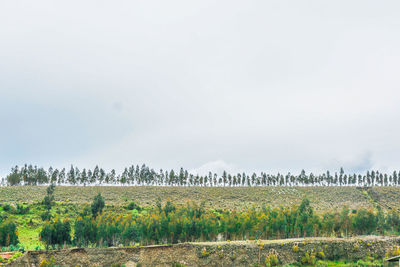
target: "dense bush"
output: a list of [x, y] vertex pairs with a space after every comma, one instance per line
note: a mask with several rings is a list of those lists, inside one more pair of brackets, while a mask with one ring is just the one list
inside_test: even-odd
[[100, 193], [94, 198], [92, 205], [91, 204], [91, 209], [93, 217], [97, 217], [98, 214], [101, 213], [105, 205], [105, 202], [103, 198]]
[[126, 208], [129, 210], [134, 210], [141, 211], [142, 209], [141, 207], [134, 202], [130, 202]]
[[4, 222], [0, 224], [0, 246], [6, 246], [15, 245], [19, 243], [18, 239], [16, 226], [14, 223], [10, 222]]
[[30, 208], [29, 206], [25, 206], [21, 204], [17, 204], [17, 206], [14, 212], [15, 214], [22, 215], [27, 214], [29, 212]]
[[[90, 217], [78, 217], [78, 218], [75, 223], [75, 226], [74, 231], [75, 229], [74, 238], [74, 244], [80, 247], [85, 246], [87, 246], [92, 243], [94, 244], [99, 241], [98, 240], [97, 238], [98, 234], [98, 228], [95, 219]], [[103, 242], [98, 242], [101, 243]]]
[[6, 203], [6, 204], [3, 205], [3, 210], [7, 212], [11, 211], [12, 209], [11, 205]]
[[40, 216], [43, 221], [47, 221], [51, 220], [52, 216], [50, 213], [51, 212], [45, 212], [40, 215]]
[[55, 221], [52, 221], [45, 224], [42, 229], [39, 235], [40, 240], [44, 242], [46, 245], [46, 249], [50, 246], [54, 247], [57, 245], [71, 244], [71, 227], [69, 222], [68, 219], [61, 221], [56, 219]]
[[46, 190], [47, 193], [42, 202], [42, 203], [48, 211], [49, 210], [50, 210], [54, 204], [54, 196], [53, 194], [55, 190], [55, 185], [53, 184], [51, 184]]

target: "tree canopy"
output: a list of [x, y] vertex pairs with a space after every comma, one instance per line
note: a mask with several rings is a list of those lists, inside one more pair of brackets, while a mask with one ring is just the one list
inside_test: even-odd
[[390, 174], [384, 173], [377, 171], [368, 171], [363, 174], [347, 173], [341, 168], [339, 172], [332, 174], [328, 171], [324, 173], [316, 175], [312, 173], [307, 173], [303, 170], [297, 175], [289, 173], [285, 174], [268, 174], [264, 172], [248, 174], [244, 173], [230, 174], [224, 171], [221, 176], [211, 172], [207, 175], [195, 175], [182, 168], [177, 173], [173, 170], [167, 171], [162, 170], [156, 171], [145, 165], [140, 166], [139, 165], [127, 167], [119, 174], [114, 170], [107, 172], [103, 169], [97, 166], [92, 170], [83, 168], [82, 170], [72, 165], [68, 171], [64, 168], [60, 170], [50, 167], [47, 171], [43, 168], [30, 165], [25, 165], [21, 167], [15, 166], [7, 176], [1, 179], [1, 184], [10, 186], [19, 185], [100, 185], [104, 184], [111, 185], [130, 185], [143, 186], [147, 185], [156, 186], [204, 186], [208, 187], [235, 186], [400, 186], [400, 181], [397, 170]]

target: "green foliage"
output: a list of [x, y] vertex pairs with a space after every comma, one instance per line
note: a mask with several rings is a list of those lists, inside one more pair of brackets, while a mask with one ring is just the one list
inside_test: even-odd
[[54, 204], [54, 196], [53, 194], [55, 190], [55, 186], [56, 185], [52, 184], [46, 189], [47, 194], [44, 198], [43, 202], [42, 203], [48, 211], [49, 210], [50, 210]]
[[343, 169], [341, 168], [339, 173], [332, 175], [328, 172], [317, 175], [311, 174], [307, 174], [303, 169], [299, 174], [295, 175], [288, 173], [286, 175], [280, 174], [253, 173], [249, 175], [245, 173], [233, 175], [229, 174], [225, 171], [220, 175], [211, 172], [207, 175], [202, 176], [189, 174], [188, 171], [181, 168], [177, 174], [174, 170], [157, 172], [143, 164], [141, 167], [132, 165], [118, 175], [114, 169], [107, 173], [102, 169], [97, 166], [92, 170], [79, 170], [77, 167], [71, 166], [69, 171], [64, 168], [60, 170], [50, 167], [48, 171], [36, 166], [26, 165], [21, 167], [15, 166], [7, 176], [4, 182], [11, 186], [20, 185], [29, 185], [60, 184], [83, 185], [105, 184], [144, 185], [191, 186], [225, 187], [236, 186], [296, 186], [301, 185], [356, 186], [396, 186], [400, 185], [400, 180], [396, 171], [391, 174], [384, 174], [374, 171], [368, 172], [362, 175], [352, 174], [345, 174]]
[[126, 208], [129, 210], [136, 210], [140, 212], [142, 209], [141, 207], [134, 202], [130, 202]]
[[[377, 227], [377, 214], [375, 214], [370, 210], [361, 209], [357, 211], [356, 215], [352, 217], [352, 220], [351, 220], [354, 231], [358, 234], [371, 234]], [[385, 222], [380, 222], [383, 223]]]
[[25, 206], [21, 204], [17, 204], [17, 206], [14, 212], [15, 214], [22, 215], [27, 214], [29, 212], [30, 208], [29, 206]]
[[166, 204], [164, 208], [163, 207], [163, 212], [164, 212], [167, 217], [170, 212], [174, 212], [176, 209], [176, 208], [170, 200], [168, 199]]
[[54, 247], [57, 245], [71, 244], [71, 227], [69, 222], [67, 219], [63, 221], [57, 219], [54, 221], [48, 222], [43, 226], [42, 230], [39, 235], [40, 240], [46, 244], [46, 249], [50, 246]]
[[171, 267], [187, 267], [189, 266], [184, 263], [176, 262], [175, 262], [173, 263], [172, 263]]
[[0, 224], [0, 246], [6, 246], [14, 245], [18, 244], [19, 240], [18, 241], [17, 230], [16, 225], [12, 222], [4, 222]]
[[273, 252], [269, 253], [265, 260], [265, 264], [267, 267], [276, 266], [280, 263], [279, 262], [278, 256], [276, 252]]
[[48, 187], [47, 187], [46, 191], [47, 195], [52, 196], [53, 196], [55, 190], [55, 186], [53, 183]]
[[56, 267], [55, 258], [53, 257], [51, 257], [50, 260], [45, 259], [44, 258], [41, 262], [39, 266], [40, 267]]
[[369, 261], [359, 260], [358, 262], [357, 260], [356, 266], [359, 267], [379, 267], [383, 266], [382, 262], [376, 260], [374, 261]]
[[317, 217], [315, 216], [312, 208], [308, 199], [303, 199], [303, 200], [297, 210], [297, 217], [295, 227], [296, 233], [300, 236], [308, 236], [312, 235], [315, 231], [315, 228], [319, 222]]
[[210, 254], [210, 252], [204, 247], [201, 252], [201, 253], [200, 257], [203, 258], [208, 257]]
[[[389, 213], [381, 213], [370, 210], [358, 209], [354, 213], [345, 208], [340, 211], [328, 211], [323, 214], [315, 213], [310, 202], [305, 201], [299, 206], [290, 206], [277, 208], [267, 207], [259, 208], [253, 207], [242, 210], [216, 209], [206, 209], [205, 206], [192, 203], [181, 205], [169, 200], [161, 204], [161, 199], [158, 207], [147, 207], [139, 212], [137, 209], [128, 212], [125, 206], [113, 205], [107, 205], [97, 217], [93, 217], [90, 205], [81, 206], [71, 203], [57, 202], [51, 212], [57, 218], [78, 218], [71, 222], [70, 228], [73, 235], [73, 244], [80, 246], [114, 246], [139, 244], [143, 245], [173, 243], [192, 241], [214, 241], [221, 236], [223, 240], [272, 239], [289, 238], [303, 236], [332, 236], [333, 233], [338, 236], [346, 234], [350, 236], [367, 233], [379, 233], [382, 229], [388, 233], [398, 233], [398, 212], [394, 210]], [[51, 224], [55, 222], [45, 216], [49, 215], [41, 204], [29, 204], [30, 212], [20, 217], [16, 212], [6, 213], [0, 207], [0, 212], [5, 221], [13, 221], [18, 226], [19, 240], [30, 249], [44, 245], [37, 240], [42, 226], [41, 217]], [[41, 240], [48, 246], [53, 246], [50, 242], [46, 242], [44, 236]], [[299, 256], [304, 254], [303, 250], [298, 248], [292, 251], [300, 250]], [[372, 226], [365, 227], [360, 224], [372, 225], [368, 221], [374, 222]], [[322, 258], [319, 254], [317, 249], [315, 257]], [[356, 245], [354, 250], [359, 249]]]
[[6, 203], [6, 204], [3, 205], [3, 210], [6, 212], [8, 212], [12, 210], [12, 209], [11, 205]]
[[94, 199], [92, 205], [91, 204], [91, 209], [93, 217], [97, 217], [98, 214], [101, 213], [105, 205], [105, 203], [104, 199], [101, 195], [100, 192]]
[[321, 259], [325, 259], [325, 254], [322, 250], [317, 253], [317, 258]]
[[376, 261], [378, 260], [373, 261], [367, 260], [360, 260], [356, 262], [346, 261], [330, 261], [320, 260], [316, 262], [315, 266], [320, 267], [346, 267], [362, 267], [377, 266], [384, 266], [382, 262], [383, 261]]
[[52, 216], [50, 213], [50, 212], [47, 211], [47, 212], [42, 213], [40, 216], [42, 220], [43, 221], [47, 221], [51, 220]]
[[312, 252], [307, 251], [303, 257], [301, 259], [301, 263], [305, 264], [314, 265], [316, 264], [316, 257], [315, 252], [311, 251]]
[[11, 245], [7, 247], [3, 247], [2, 246], [1, 251], [5, 251], [9, 252], [16, 251], [25, 252], [25, 250], [24, 246], [20, 245], [21, 244], [17, 244], [15, 245]]
[[[267, 208], [261, 209], [251, 208], [245, 211], [236, 211], [220, 210], [216, 212], [212, 210], [207, 210], [203, 207], [189, 202], [186, 206], [176, 206], [168, 200], [164, 206], [143, 210], [140, 214], [135, 208], [136, 216], [131, 213], [117, 215], [111, 212], [102, 213], [94, 217], [87, 215], [79, 216], [74, 224], [74, 236], [73, 243], [78, 246], [107, 246], [128, 245], [136, 243], [147, 244], [174, 243], [192, 241], [215, 241], [220, 234], [226, 240], [242, 240], [246, 238], [269, 239], [296, 237], [300, 235], [307, 236], [331, 236], [331, 228], [326, 226], [332, 217], [339, 222], [346, 221], [355, 221], [359, 213], [366, 213], [361, 208], [356, 214], [346, 213], [328, 213], [323, 216], [319, 216], [314, 213], [310, 205], [306, 202], [298, 207], [276, 208]], [[338, 223], [337, 232], [361, 233], [357, 223], [342, 224]], [[324, 251], [308, 254], [308, 258], [324, 258]], [[293, 252], [299, 252], [299, 245], [293, 245]], [[373, 217], [377, 214], [372, 212], [369, 216]]]
[[91, 243], [96, 243], [97, 239], [97, 233], [98, 229], [96, 224], [93, 218], [87, 217], [78, 217], [77, 221], [75, 223], [74, 244], [80, 247], [84, 246], [88, 246]]

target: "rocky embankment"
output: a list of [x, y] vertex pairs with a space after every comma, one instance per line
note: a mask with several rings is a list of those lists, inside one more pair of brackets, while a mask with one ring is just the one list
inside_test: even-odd
[[256, 241], [210, 242], [198, 243], [185, 243], [173, 245], [126, 248], [80, 248], [50, 251], [28, 251], [21, 257], [6, 266], [38, 266], [42, 263], [46, 262], [61, 266], [159, 266], [171, 266], [177, 263], [184, 264], [188, 266], [253, 266], [258, 264], [262, 267], [270, 255], [276, 255], [280, 264], [286, 264], [298, 262], [307, 254], [330, 260], [346, 259], [351, 260], [363, 259], [367, 257], [382, 258], [393, 252], [400, 243], [400, 237], [385, 237], [369, 236], [354, 238], [314, 238]]

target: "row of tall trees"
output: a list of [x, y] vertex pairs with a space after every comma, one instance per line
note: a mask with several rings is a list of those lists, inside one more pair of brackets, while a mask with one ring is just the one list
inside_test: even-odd
[[400, 174], [396, 171], [390, 174], [384, 173], [377, 171], [368, 171], [364, 174], [346, 174], [342, 167], [339, 171], [332, 174], [328, 171], [320, 175], [308, 174], [303, 170], [300, 174], [296, 175], [289, 173], [285, 175], [279, 173], [275, 175], [264, 173], [258, 174], [254, 173], [250, 175], [243, 173], [232, 175], [225, 172], [220, 176], [214, 173], [209, 172], [209, 174], [204, 176], [194, 175], [181, 168], [179, 172], [161, 170], [157, 172], [145, 165], [139, 166], [133, 166], [124, 169], [123, 173], [117, 174], [115, 170], [108, 172], [97, 166], [92, 170], [88, 169], [79, 169], [72, 165], [68, 171], [64, 168], [60, 170], [51, 167], [46, 171], [45, 169], [30, 165], [12, 168], [11, 173], [2, 179], [2, 185], [44, 185], [48, 184], [67, 185], [142, 185], [165, 186], [199, 186], [214, 187], [227, 186], [231, 187], [242, 186], [400, 186]]
[[[97, 217], [91, 216], [84, 216], [78, 217], [74, 225], [74, 236], [72, 242], [68, 237], [64, 239], [65, 233], [59, 232], [60, 238], [55, 240], [63, 241], [60, 245], [71, 243], [78, 246], [86, 246], [93, 245], [104, 246], [129, 245], [133, 243], [145, 244], [174, 243], [189, 241], [212, 241], [220, 239], [229, 240], [289, 238], [294, 237], [339, 236], [398, 233], [400, 232], [400, 215], [394, 212], [385, 215], [381, 210], [375, 211], [363, 209], [351, 211], [346, 208], [339, 212], [329, 212], [321, 215], [315, 214], [308, 200], [304, 200], [299, 206], [276, 208], [265, 207], [261, 209], [253, 208], [241, 212], [237, 211], [225, 211], [205, 210], [203, 206], [189, 203], [185, 206], [176, 206], [168, 201], [164, 206], [160, 204], [148, 211], [140, 214], [128, 214], [116, 216], [109, 213], [100, 213]], [[60, 221], [48, 222], [43, 229], [63, 229]], [[71, 231], [67, 228], [67, 234]], [[47, 243], [47, 239], [41, 239]]]

